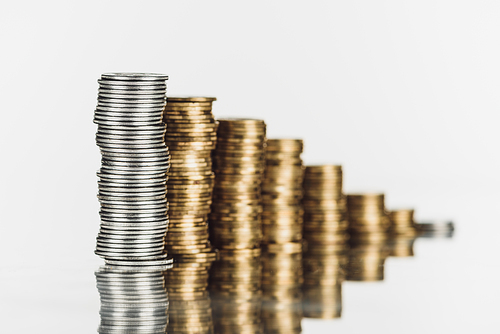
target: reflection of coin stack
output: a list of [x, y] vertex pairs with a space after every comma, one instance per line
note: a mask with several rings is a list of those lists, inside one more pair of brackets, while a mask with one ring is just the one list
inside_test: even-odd
[[347, 202], [349, 214], [349, 228], [351, 233], [349, 262], [347, 276], [347, 280], [358, 281], [376, 281], [383, 280], [384, 276], [384, 263], [389, 254], [388, 241], [388, 231], [390, 227], [390, 219], [385, 209], [384, 194], [353, 194], [347, 196]]
[[263, 321], [264, 333], [301, 333], [302, 305], [302, 298], [301, 289], [303, 280], [302, 263], [302, 243], [296, 242], [288, 242], [290, 243], [269, 244], [264, 246], [262, 257], [262, 288], [263, 292], [261, 317]]
[[259, 247], [262, 238], [261, 225], [261, 184], [265, 163], [264, 156], [266, 128], [265, 124], [262, 120], [244, 119], [220, 119], [217, 136], [217, 145], [213, 155], [215, 178], [212, 211], [210, 215], [210, 235], [212, 243], [219, 249], [248, 249]]
[[211, 270], [210, 279], [210, 287], [214, 320], [214, 325], [215, 333], [261, 333], [260, 315], [261, 307], [261, 294], [260, 290], [261, 280], [261, 269], [260, 248], [253, 249], [223, 250], [219, 251], [219, 260], [214, 263]]
[[168, 97], [164, 115], [164, 121], [167, 125], [168, 130], [165, 137], [165, 142], [169, 147], [171, 155], [171, 166], [167, 183], [167, 196], [170, 207], [169, 211], [170, 221], [166, 239], [166, 250], [175, 257], [180, 254], [191, 254], [209, 251], [207, 216], [210, 211], [210, 207], [213, 187], [213, 178], [211, 152], [215, 148], [216, 134], [216, 125], [212, 113], [212, 103], [216, 98], [200, 97]]
[[413, 245], [417, 235], [414, 220], [414, 210], [410, 209], [401, 209], [388, 212], [392, 223], [390, 242], [390, 256], [399, 257], [409, 257], [414, 256]]
[[98, 329], [98, 333], [133, 333], [156, 334], [165, 333], [168, 322], [168, 317], [167, 313], [169, 306], [167, 295], [164, 285], [163, 271], [121, 271], [111, 267], [104, 267], [95, 273], [101, 302], [100, 313], [101, 321]]
[[170, 301], [170, 307], [169, 314], [170, 320], [167, 333], [213, 333], [213, 326], [211, 304], [210, 298], [208, 294], [208, 287], [209, 269], [216, 256], [215, 252], [208, 252], [192, 255], [182, 256], [177, 259], [172, 269], [165, 272], [165, 279]]
[[335, 318], [341, 316], [341, 284], [344, 279], [348, 234], [347, 233], [347, 215], [346, 200], [342, 190], [342, 166], [330, 165], [321, 166], [306, 166], [304, 181], [304, 237], [306, 248], [303, 255], [304, 273], [304, 281], [303, 290], [304, 296], [303, 306], [304, 316], [312, 318]]
[[263, 212], [262, 224], [263, 230], [262, 279], [263, 299], [262, 317], [265, 333], [287, 333], [300, 332], [302, 315], [301, 304], [302, 264], [302, 227], [303, 213], [301, 202], [303, 193], [302, 186], [304, 169], [300, 155], [303, 149], [303, 141], [296, 139], [269, 139], [267, 143], [266, 156], [266, 166], [262, 188]]
[[346, 243], [339, 243], [337, 244], [330, 244], [309, 246], [304, 253], [304, 285], [303, 308], [304, 316], [310, 318], [316, 318], [329, 319], [341, 317], [342, 305], [342, 294], [341, 287], [342, 283], [345, 279], [345, 271], [347, 264], [347, 253], [348, 247]]
[[101, 226], [97, 241], [96, 253], [102, 257], [110, 264], [129, 264], [134, 261], [147, 261], [142, 265], [159, 265], [167, 263], [163, 248], [164, 238], [168, 222], [167, 215], [167, 203], [165, 192], [166, 174], [169, 168], [169, 153], [163, 139], [166, 127], [162, 122], [162, 115], [166, 99], [166, 82], [167, 76], [154, 74], [130, 73], [103, 74], [99, 82], [98, 104], [95, 113], [94, 122], [98, 124], [96, 139], [102, 155], [102, 166], [99, 174], [99, 192], [98, 197], [101, 204]]

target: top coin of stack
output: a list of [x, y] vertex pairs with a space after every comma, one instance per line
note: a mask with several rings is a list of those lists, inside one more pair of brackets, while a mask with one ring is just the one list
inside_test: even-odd
[[267, 139], [266, 164], [262, 188], [263, 212], [262, 218], [263, 230], [263, 243], [277, 243], [298, 242], [302, 242], [302, 225], [303, 213], [301, 202], [303, 194], [302, 185], [304, 169], [300, 155], [303, 149], [303, 141], [299, 139]]
[[365, 238], [369, 237], [372, 241], [375, 238], [379, 238], [386, 239], [391, 223], [387, 212], [385, 208], [385, 199], [384, 194], [349, 194], [347, 197], [347, 203], [349, 215], [349, 228], [352, 236], [358, 238]]
[[163, 139], [165, 127], [162, 121], [162, 115], [166, 100], [166, 84], [167, 76], [159, 74], [131, 73], [104, 73], [99, 81], [98, 103], [95, 113], [94, 122], [98, 124], [96, 140], [102, 155], [102, 167], [99, 173], [99, 192], [98, 197], [101, 204], [101, 228], [97, 240], [96, 254], [105, 258], [106, 262], [113, 265], [134, 266], [141, 265], [151, 267], [164, 265], [168, 263], [162, 247], [168, 222], [167, 215], [167, 201], [165, 195], [166, 174], [170, 165], [169, 153]]
[[252, 249], [260, 246], [262, 236], [261, 227], [261, 185], [265, 163], [266, 126], [263, 120], [249, 119], [219, 119], [217, 138], [217, 145], [213, 155], [215, 178], [212, 211], [210, 215], [210, 239], [218, 249]]
[[346, 199], [342, 189], [342, 167], [337, 165], [324, 165], [320, 166], [306, 166], [304, 178], [304, 197], [303, 201], [304, 211], [304, 240], [311, 244], [320, 243], [344, 243], [348, 240], [347, 228], [348, 224], [347, 217]]
[[210, 97], [168, 97], [163, 119], [168, 129], [164, 139], [170, 150], [172, 165], [169, 172], [169, 179], [167, 183], [167, 197], [170, 208], [169, 212], [170, 222], [166, 240], [166, 249], [171, 255], [191, 254], [209, 251], [207, 216], [210, 211], [214, 178], [212, 170], [212, 163], [211, 154], [216, 142], [216, 124], [212, 114], [212, 102], [217, 99]]

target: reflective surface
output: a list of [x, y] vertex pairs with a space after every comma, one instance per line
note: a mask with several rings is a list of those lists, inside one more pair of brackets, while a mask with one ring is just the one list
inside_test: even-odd
[[[497, 259], [499, 248], [497, 241], [500, 228], [494, 220], [473, 220], [478, 210], [470, 210], [472, 215], [456, 223], [456, 230], [452, 238], [419, 238], [414, 241], [413, 248], [414, 256], [402, 257], [387, 256], [384, 262], [384, 281], [347, 281], [349, 271], [345, 271], [346, 279], [338, 285], [322, 286], [323, 292], [320, 301], [311, 283], [308, 291], [302, 289], [303, 301], [310, 305], [302, 311], [306, 317], [301, 320], [302, 333], [392, 333], [396, 332], [413, 333], [478, 332], [491, 333], [500, 328], [498, 317], [500, 292], [498, 281], [500, 265]], [[60, 255], [55, 254], [45, 262], [6, 257], [7, 264], [0, 269], [2, 279], [1, 298], [3, 327], [11, 333], [25, 333], [35, 329], [41, 333], [96, 333], [101, 321], [99, 312], [101, 308], [95, 273], [104, 262], [93, 254], [94, 241], [90, 240], [87, 250], [79, 252], [70, 250]], [[185, 314], [182, 309], [196, 304], [200, 314], [207, 314], [208, 303], [179, 302], [175, 307], [172, 292], [169, 296], [170, 324], [174, 323], [174, 314]], [[278, 315], [269, 308], [266, 317], [279, 317], [281, 327], [289, 323], [290, 316], [301, 311], [293, 308], [293, 303], [288, 303], [289, 308], [283, 308]], [[398, 253], [411, 254], [411, 248], [398, 243]], [[320, 311], [330, 314], [328, 319], [311, 316]], [[261, 306], [261, 323], [265, 322], [264, 313], [267, 309], [264, 302]], [[305, 273], [311, 269], [304, 265], [304, 277], [315, 277]], [[340, 311], [341, 318], [330, 318]], [[335, 263], [331, 262], [331, 270], [335, 270]], [[211, 296], [202, 294], [205, 299]], [[465, 205], [462, 212], [468, 209]], [[176, 313], [175, 308], [182, 311]]]
[[[429, 240], [452, 238], [453, 232], [446, 223], [433, 230], [432, 225], [425, 225], [425, 233], [418, 235], [401, 235], [386, 239], [351, 239], [349, 243], [326, 245], [307, 245], [303, 256], [300, 248], [294, 247], [230, 251], [220, 251], [216, 260], [211, 257], [182, 259], [166, 271], [103, 266], [95, 274], [101, 303], [98, 333], [300, 333], [302, 329], [302, 319], [320, 319], [324, 321], [341, 318], [343, 309], [342, 286], [346, 281], [363, 282], [383, 282], [385, 275], [385, 264], [390, 257], [406, 259], [414, 256], [414, 243], [418, 236]], [[321, 320], [315, 324], [321, 325]]]

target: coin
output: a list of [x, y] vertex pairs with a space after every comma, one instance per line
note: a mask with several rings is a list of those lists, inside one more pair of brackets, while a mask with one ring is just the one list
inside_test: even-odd
[[161, 121], [166, 101], [166, 84], [167, 76], [159, 74], [135, 73], [108, 73], [101, 76], [96, 108], [93, 121], [98, 124], [96, 140], [102, 155], [102, 166], [98, 174], [98, 198], [101, 205], [101, 227], [97, 239], [96, 254], [104, 257], [105, 261], [117, 266], [133, 266], [135, 262], [143, 268], [163, 268], [169, 265], [164, 256], [158, 258], [163, 252], [163, 243], [168, 222], [166, 192], [166, 174], [170, 167], [169, 152], [163, 140], [165, 128]]

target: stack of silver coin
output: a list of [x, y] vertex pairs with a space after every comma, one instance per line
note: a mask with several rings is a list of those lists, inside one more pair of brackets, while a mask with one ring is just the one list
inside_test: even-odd
[[169, 303], [162, 271], [144, 271], [138, 270], [122, 271], [106, 265], [95, 273], [101, 303], [100, 312], [101, 321], [98, 329], [98, 333], [135, 333], [148, 334], [165, 333], [168, 322], [168, 313]]
[[141, 73], [110, 73], [102, 75], [99, 84], [98, 102], [95, 112], [94, 121], [98, 126], [96, 141], [102, 155], [102, 166], [98, 174], [98, 197], [101, 204], [101, 224], [95, 253], [105, 259], [106, 263], [116, 265], [160, 265], [168, 263], [164, 249], [164, 240], [168, 224], [166, 190], [167, 173], [170, 166], [170, 154], [164, 142], [166, 128], [161, 119], [166, 102], [166, 75]]

